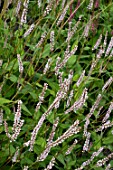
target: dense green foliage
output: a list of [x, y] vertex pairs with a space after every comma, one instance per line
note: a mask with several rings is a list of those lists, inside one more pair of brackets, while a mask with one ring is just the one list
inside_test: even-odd
[[[29, 170], [40, 170], [45, 169], [54, 155], [55, 161], [53, 169], [64, 170], [72, 170], [80, 167], [82, 163], [88, 160], [94, 152], [97, 152], [99, 148], [104, 147], [103, 151], [86, 166], [82, 169], [98, 170], [105, 169], [110, 162], [112, 169], [113, 167], [113, 160], [110, 158], [103, 166], [99, 167], [96, 166], [97, 161], [104, 158], [113, 152], [113, 136], [112, 132], [113, 128], [111, 124], [111, 126], [98, 132], [95, 130], [103, 125], [102, 121], [106, 114], [110, 105], [113, 100], [113, 86], [112, 82], [103, 91], [102, 89], [108, 79], [113, 77], [113, 41], [111, 44], [111, 49], [109, 54], [105, 55], [112, 37], [113, 35], [113, 2], [109, 0], [95, 0], [92, 9], [88, 9], [89, 0], [78, 0], [66, 1], [62, 10], [63, 0], [41, 1], [41, 7], [36, 0], [29, 0], [27, 12], [27, 23], [21, 23], [23, 10], [25, 9], [24, 0], [21, 0], [20, 10], [17, 15], [17, 5], [19, 1], [12, 1], [8, 5], [6, 1], [1, 2], [0, 27], [0, 120], [0, 170], [15, 170], [24, 169], [27, 165]], [[66, 96], [61, 100], [58, 108], [50, 109], [50, 113], [46, 117], [42, 125], [39, 130], [33, 148], [33, 152], [29, 151], [29, 147], [24, 146], [24, 143], [30, 140], [33, 130], [38, 123], [41, 117], [48, 109], [54, 101], [60, 88], [59, 75], [55, 75], [55, 67], [59, 56], [62, 62], [69, 42], [70, 45], [70, 51], [71, 51], [78, 46], [77, 50], [69, 58], [65, 65], [60, 70], [63, 81], [67, 78], [71, 70], [73, 70], [73, 78]], [[41, 161], [37, 161], [37, 159], [45, 149], [47, 146], [47, 139], [49, 138], [52, 128], [57, 117], [59, 117], [59, 122], [54, 135], [53, 141], [56, 141], [62, 134], [66, 132], [71, 125], [78, 119], [80, 129], [78, 133], [67, 138], [59, 144], [51, 148], [45, 160]], [[13, 127], [15, 115], [18, 107], [18, 100], [22, 100], [21, 109], [21, 118], [24, 122], [20, 132], [16, 140], [11, 142], [7, 134], [5, 121], [8, 123], [8, 132], [12, 135], [14, 131]], [[88, 150], [83, 152], [83, 148], [86, 138], [87, 137], [83, 135], [86, 118], [97, 98], [98, 94], [102, 94], [102, 97], [96, 108], [90, 118], [90, 122], [88, 127], [88, 131], [91, 135]], [[80, 98], [83, 92], [84, 88], [87, 88], [88, 97], [81, 108], [73, 110], [67, 114], [65, 114], [66, 109], [66, 102], [68, 99], [72, 89], [74, 92], [69, 108]], [[35, 109], [43, 89], [44, 83], [48, 84], [47, 90], [45, 91], [44, 100], [41, 105], [39, 110]], [[69, 24], [71, 21], [71, 29], [73, 29], [75, 25], [79, 21], [77, 29], [68, 43], [66, 40], [69, 32]], [[73, 143], [76, 138], [78, 141], [69, 155], [65, 154], [67, 150]], [[68, 5], [68, 8], [64, 18], [59, 25], [57, 24], [60, 16]], [[54, 49], [51, 49], [51, 41], [50, 39], [51, 31], [54, 31]], [[45, 75], [43, 71], [48, 60], [51, 58], [50, 67]], [[93, 50], [94, 46], [101, 34], [102, 34], [102, 39], [98, 48]], [[85, 75], [80, 85], [76, 84], [83, 71], [85, 69]], [[19, 53], [23, 67], [23, 72], [19, 71], [19, 62], [17, 56]], [[35, 26], [29, 35], [25, 36], [25, 33], [34, 22]], [[111, 113], [108, 119], [113, 125], [113, 105], [111, 108]], [[19, 147], [19, 152], [16, 161], [12, 161], [13, 156]], [[48, 4], [50, 4], [51, 9], [48, 14], [44, 15], [44, 13]], [[36, 46], [45, 32], [46, 34], [42, 42], [39, 46]], [[97, 61], [97, 58], [100, 49], [106, 49], [104, 51]], [[89, 24], [88, 36], [85, 36], [84, 30]], [[91, 66], [96, 60], [97, 63], [90, 73]], [[104, 46], [105, 37], [106, 37], [106, 44]], [[3, 112], [3, 122], [2, 119], [2, 110]], [[76, 9], [75, 13], [72, 12]], [[98, 113], [100, 108], [100, 113]]]

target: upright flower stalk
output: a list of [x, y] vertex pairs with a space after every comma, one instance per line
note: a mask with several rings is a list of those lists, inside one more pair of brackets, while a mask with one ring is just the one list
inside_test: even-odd
[[44, 100], [44, 96], [46, 91], [48, 87], [48, 84], [46, 83], [44, 83], [44, 86], [42, 91], [40, 95], [39, 96], [39, 102], [37, 103], [35, 111], [37, 112], [40, 108], [40, 107]]
[[23, 37], [25, 38], [26, 37], [31, 33], [35, 26], [34, 22], [24, 34]]
[[90, 28], [91, 26], [91, 21], [89, 21], [86, 25], [84, 29], [83, 35], [86, 39], [88, 37]]
[[111, 37], [111, 39], [109, 43], [108, 47], [105, 54], [105, 57], [108, 56], [113, 46], [113, 37]]
[[73, 143], [68, 149], [65, 154], [68, 155], [69, 155], [78, 142], [76, 138]]
[[39, 0], [37, 1], [38, 5], [39, 9], [41, 6], [41, 2], [42, 4], [41, 0]]
[[102, 123], [105, 123], [108, 119], [110, 116], [111, 111], [112, 113], [113, 107], [113, 102], [111, 102], [111, 103], [107, 111], [107, 112], [104, 117], [102, 121]]
[[102, 96], [100, 93], [97, 97], [97, 98], [94, 104], [90, 110], [90, 111], [87, 115], [85, 119], [86, 121], [84, 125], [84, 130], [83, 134], [86, 138], [87, 137], [88, 131], [87, 132], [88, 126], [90, 123], [90, 118], [93, 114], [96, 109], [97, 109], [102, 98]]
[[24, 70], [22, 61], [20, 55], [21, 54], [17, 54], [17, 56], [19, 68], [20, 75], [19, 76], [17, 88], [20, 90], [19, 88], [20, 82], [21, 77], [22, 79], [22, 74]]
[[95, 157], [96, 157], [103, 151], [104, 147], [100, 147], [102, 148], [99, 148], [97, 152], [93, 152], [92, 157], [91, 155], [90, 159], [86, 160], [88, 161], [83, 162], [81, 166], [78, 168], [74, 170], [81, 170], [85, 168], [83, 167], [85, 167], [91, 163]]
[[52, 129], [52, 130], [47, 141], [48, 141], [47, 143], [47, 147], [51, 142], [52, 144], [54, 136], [55, 135], [55, 131], [57, 127], [59, 122], [59, 119], [58, 116], [54, 122]]
[[74, 94], [74, 90], [71, 90], [69, 96], [67, 100], [66, 107], [67, 109], [69, 107], [71, 100], [72, 99]]
[[87, 135], [83, 148], [83, 152], [88, 151], [89, 147], [90, 139], [91, 133], [88, 132]]
[[38, 134], [38, 132], [47, 116], [49, 115], [53, 108], [55, 108], [59, 107], [59, 106], [61, 99], [64, 99], [67, 94], [68, 91], [72, 80], [73, 74], [71, 71], [70, 74], [69, 74], [67, 79], [65, 79], [61, 86], [59, 91], [57, 92], [56, 97], [53, 102], [49, 107], [45, 113], [43, 114], [38, 122], [38, 123], [35, 127], [32, 133], [31, 138], [28, 142], [24, 143], [24, 146], [29, 146], [30, 144], [30, 149], [28, 150], [33, 151], [33, 148], [37, 134]]
[[55, 46], [54, 37], [54, 33], [55, 35], [54, 31], [51, 31], [50, 36], [50, 50], [51, 52], [54, 51], [54, 44]]
[[108, 128], [113, 126], [113, 120], [112, 122], [109, 120], [107, 121], [100, 126], [100, 127], [95, 130], [97, 132], [101, 131], [102, 133], [102, 131], [107, 129]]
[[17, 147], [16, 151], [12, 159], [13, 164], [15, 162], [17, 162], [17, 160], [19, 153], [19, 147]]
[[62, 143], [63, 141], [64, 143], [64, 139], [65, 140], [71, 136], [78, 133], [80, 131], [80, 127], [78, 127], [79, 123], [79, 120], [76, 120], [73, 125], [71, 125], [69, 129], [62, 135], [60, 137], [59, 136], [57, 140], [52, 142], [48, 145], [47, 145], [45, 149], [37, 159], [37, 161], [44, 161], [48, 155], [52, 147], [54, 147]]
[[94, 0], [90, 0], [89, 4], [88, 4], [87, 8], [90, 10], [93, 8]]
[[67, 0], [62, 0], [62, 6], [61, 4], [62, 8], [63, 10], [66, 2], [66, 1]]
[[46, 65], [45, 66], [44, 71], [43, 69], [43, 74], [46, 74], [50, 67], [51, 62], [52, 60], [53, 59], [49, 58]]
[[96, 167], [100, 167], [104, 165], [105, 165], [106, 162], [110, 160], [113, 156], [113, 153], [110, 154], [106, 157], [98, 161], [96, 165], [98, 166]]
[[24, 166], [24, 169], [22, 170], [28, 170], [29, 167], [28, 166]]
[[83, 80], [83, 79], [85, 76], [85, 71], [84, 69], [81, 75], [76, 84], [77, 86], [78, 88], [79, 86]]
[[53, 168], [55, 161], [55, 157], [53, 157], [49, 163], [47, 167], [48, 168], [43, 169], [45, 170], [49, 170]]
[[67, 4], [62, 13], [57, 22], [57, 26], [59, 26], [63, 20], [66, 14], [69, 7], [69, 5]]
[[0, 125], [2, 125], [3, 121], [3, 109], [0, 109]]
[[110, 77], [106, 82], [102, 88], [102, 92], [104, 92], [108, 86], [110, 86], [113, 81], [113, 77]]
[[55, 74], [58, 75], [59, 71], [62, 67], [64, 67], [68, 60], [72, 55], [75, 55], [73, 54], [77, 51], [78, 47], [76, 44], [75, 46], [69, 53], [69, 45], [67, 48], [64, 54], [64, 58], [62, 62], [60, 62], [60, 58], [58, 58], [58, 60], [56, 64], [55, 70]]
[[88, 74], [89, 77], [92, 73], [92, 72], [96, 66], [98, 62], [102, 56], [102, 55], [104, 51], [101, 47], [98, 52], [95, 60], [93, 60]]
[[88, 97], [87, 93], [87, 89], [86, 87], [83, 91], [82, 95], [81, 96], [78, 100], [78, 101], [75, 102], [70, 108], [65, 111], [65, 114], [67, 114], [72, 111], [80, 109], [84, 104], [86, 100]]
[[47, 34], [45, 31], [41, 36], [41, 38], [38, 43], [37, 43], [35, 47], [37, 48], [41, 46], [45, 39]]
[[107, 165], [105, 170], [110, 170], [111, 168], [111, 164], [109, 164]]
[[23, 65], [22, 61], [20, 57], [20, 54], [17, 54], [18, 63], [19, 67], [19, 71], [21, 75], [22, 74], [24, 69], [23, 70]]
[[2, 66], [3, 62], [3, 60], [0, 60], [0, 68]]
[[23, 7], [24, 5], [24, 7], [21, 18], [20, 24], [23, 25], [23, 24], [27, 23], [27, 14], [28, 8], [29, 0], [24, 0]]
[[[66, 42], [70, 41], [73, 36], [76, 32], [80, 24], [80, 23], [82, 16], [79, 16], [79, 20], [75, 23], [74, 27], [71, 28], [73, 29], [69, 29], [68, 38], [67, 36]], [[69, 24], [71, 23], [70, 21]]]
[[45, 10], [44, 13], [44, 17], [48, 15], [52, 9], [54, 4], [54, 1], [48, 1], [48, 5], [47, 5]]
[[15, 141], [20, 133], [21, 129], [22, 125], [23, 127], [24, 122], [25, 121], [20, 119], [21, 117], [21, 106], [22, 102], [20, 99], [18, 102], [17, 112], [15, 113], [13, 126], [12, 129], [13, 131], [12, 136], [8, 131], [8, 125], [6, 121], [4, 119], [4, 124], [6, 135], [10, 140], [10, 142]]
[[21, 0], [18, 0], [17, 6], [16, 9], [16, 16], [18, 16], [21, 6], [21, 2], [22, 4]]
[[107, 43], [108, 31], [106, 31], [105, 37], [104, 40], [103, 47], [104, 53], [106, 48]]
[[102, 34], [101, 33], [97, 41], [92, 50], [94, 50], [98, 48], [101, 42], [102, 38]]

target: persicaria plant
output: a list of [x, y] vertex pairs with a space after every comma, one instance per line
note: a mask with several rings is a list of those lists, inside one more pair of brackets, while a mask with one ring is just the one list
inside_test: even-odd
[[111, 33], [113, 29], [113, 2], [109, 0], [102, 1], [98, 0], [49, 0], [45, 1], [39, 0], [19, 0], [15, 1], [11, 0], [0, 1], [0, 33], [1, 37], [0, 42], [0, 144], [0, 170], [16, 170], [20, 169], [27, 170], [48, 170], [52, 169], [59, 170], [85, 170], [89, 169], [94, 170], [113, 169], [113, 76], [113, 37]]

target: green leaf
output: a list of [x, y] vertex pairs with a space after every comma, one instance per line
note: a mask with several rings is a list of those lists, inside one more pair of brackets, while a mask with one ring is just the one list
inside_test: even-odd
[[60, 124], [60, 127], [63, 129], [69, 128], [69, 124]]
[[59, 161], [60, 162], [65, 166], [66, 165], [64, 161], [64, 156], [61, 154], [59, 154], [57, 158]]
[[12, 101], [4, 98], [0, 98], [0, 105], [1, 105], [12, 102]]
[[2, 133], [4, 129], [3, 126], [0, 126], [0, 133]]
[[54, 114], [50, 113], [47, 118], [48, 121], [53, 124], [54, 120]]
[[28, 75], [30, 76], [34, 75], [34, 70], [33, 66], [30, 66], [29, 70], [28, 71]]
[[22, 94], [26, 94], [33, 91], [33, 89], [31, 85], [30, 84], [26, 84], [28, 85], [25, 85], [23, 89], [21, 91]]
[[45, 147], [46, 143], [45, 139], [41, 137], [38, 137], [38, 138], [35, 143], [38, 145], [40, 145], [43, 149]]
[[85, 52], [86, 51], [90, 50], [90, 47], [84, 47]]
[[9, 115], [11, 112], [12, 111], [8, 108], [10, 107], [4, 106], [3, 107], [4, 112], [5, 110], [5, 115]]
[[77, 81], [80, 76], [81, 75], [75, 74], [74, 78], [73, 76], [73, 81]]
[[42, 85], [37, 82], [36, 84], [37, 86], [42, 88]]
[[55, 92], [52, 90], [48, 89], [49, 93], [54, 96], [55, 96]]
[[29, 92], [33, 99], [36, 100], [37, 98], [37, 96], [35, 92]]
[[96, 150], [100, 148], [101, 146], [101, 137], [102, 139], [101, 135], [99, 135], [95, 132], [93, 130], [92, 135], [92, 139], [95, 140], [94, 146], [94, 150], [95, 148]]
[[37, 146], [35, 143], [33, 150], [34, 150], [34, 154], [35, 152], [38, 156], [39, 154], [42, 150], [42, 148]]
[[21, 160], [21, 164], [26, 164], [30, 165], [34, 162], [32, 160], [26, 157], [23, 157], [25, 158]]
[[4, 97], [9, 98], [15, 94], [15, 88], [10, 88], [8, 92], [4, 95]]
[[10, 147], [10, 151], [12, 155], [13, 154], [15, 153], [15, 149], [13, 145], [11, 143]]
[[113, 142], [113, 135], [111, 135], [107, 137], [102, 139], [104, 145], [105, 144], [112, 144]]
[[9, 78], [11, 81], [15, 83], [15, 81], [16, 83], [18, 79], [15, 75], [11, 75]]
[[76, 61], [76, 55], [72, 55], [67, 62], [67, 65], [71, 65], [72, 66]]
[[28, 110], [26, 106], [22, 103], [22, 109], [30, 115], [28, 116], [32, 116], [31, 112]]
[[52, 90], [56, 91], [59, 90], [59, 87], [57, 83], [53, 82], [54, 81], [47, 79], [49, 80], [46, 80], [49, 85], [52, 89]]
[[113, 168], [113, 160], [111, 160], [110, 163]]
[[50, 45], [48, 44], [46, 44], [44, 48], [43, 55], [42, 53], [42, 58], [44, 58], [48, 56], [49, 56], [50, 52]]
[[73, 44], [71, 48], [72, 51], [77, 45], [78, 47], [78, 40], [76, 40]]
[[69, 169], [71, 170], [72, 166], [74, 166], [76, 164], [76, 160], [72, 161], [72, 159], [69, 163], [68, 161], [68, 165], [67, 163]]

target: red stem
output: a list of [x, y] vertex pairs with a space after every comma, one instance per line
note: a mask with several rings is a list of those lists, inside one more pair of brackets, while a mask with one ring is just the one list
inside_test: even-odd
[[80, 0], [78, 0], [76, 7], [73, 13], [72, 12], [72, 3], [70, 6], [70, 16], [68, 20], [71, 21], [72, 19], [76, 13], [80, 5]]

